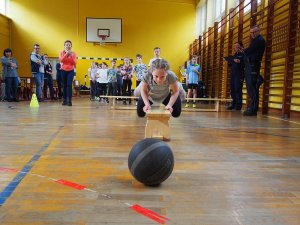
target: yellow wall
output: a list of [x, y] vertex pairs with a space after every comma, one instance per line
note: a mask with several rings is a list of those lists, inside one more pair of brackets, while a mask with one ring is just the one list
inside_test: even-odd
[[[3, 50], [6, 48], [11, 47], [10, 35], [11, 27], [11, 21], [10, 19], [6, 17], [1, 14], [0, 15], [0, 50], [1, 58], [3, 54]], [[2, 66], [0, 63], [0, 73], [2, 73]]]
[[[171, 68], [179, 75], [179, 66], [182, 65], [188, 56], [188, 47], [195, 37], [195, 2], [191, 0], [116, 0], [112, 1], [102, 0], [97, 1], [89, 0], [67, 0], [63, 1], [59, 0], [44, 1], [28, 0], [11, 0], [10, 14], [13, 22], [12, 43], [14, 55], [20, 63], [19, 74], [22, 76], [30, 76], [30, 70], [29, 55], [35, 42], [41, 44], [41, 53], [47, 53], [51, 57], [57, 57], [59, 51], [63, 49], [63, 44], [66, 39], [72, 40], [73, 44], [73, 49], [78, 56], [97, 57], [115, 57], [122, 58], [126, 56], [135, 59], [136, 53], [141, 53], [144, 57], [144, 62], [148, 64], [149, 59], [153, 57], [153, 47], [160, 46], [162, 50], [162, 57], [168, 60], [171, 64]], [[101, 46], [95, 46], [91, 43], [86, 43], [86, 17], [111, 18], [122, 18], [122, 44]], [[79, 60], [77, 67], [77, 77], [82, 84], [83, 76], [87, 74], [87, 70], [90, 64], [90, 60]]]

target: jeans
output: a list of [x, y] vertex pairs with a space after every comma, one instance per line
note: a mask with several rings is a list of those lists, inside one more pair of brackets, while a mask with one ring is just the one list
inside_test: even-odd
[[248, 111], [252, 113], [256, 113], [258, 111], [259, 105], [259, 90], [257, 85], [258, 77], [260, 70], [261, 63], [259, 62], [255, 62], [257, 63], [246, 63], [245, 66], [245, 79], [246, 83], [247, 93], [250, 99], [250, 102], [249, 106], [247, 110]]
[[[131, 96], [131, 92], [132, 80], [128, 79], [130, 80], [123, 80], [123, 96]], [[129, 99], [129, 103], [131, 103], [131, 99]], [[125, 102], [126, 102], [126, 99], [122, 100]]]
[[7, 100], [9, 100], [16, 99], [17, 95], [18, 83], [18, 77], [6, 77], [6, 96]]
[[36, 89], [36, 94], [38, 99], [41, 99], [42, 90], [42, 86], [44, 78], [44, 74], [39, 72], [34, 74], [33, 75], [35, 79]]
[[62, 91], [62, 79], [61, 72], [57, 73], [57, 74], [56, 78], [58, 90], [58, 97], [61, 98], [63, 96]]
[[49, 90], [51, 99], [55, 98], [54, 97], [53, 81], [52, 76], [53, 75], [48, 74], [43, 75], [45, 76], [44, 85], [44, 98], [47, 98], [47, 89], [49, 86]]
[[117, 82], [111, 82], [109, 83], [108, 84], [107, 95], [110, 96], [116, 96], [117, 90]]
[[74, 70], [68, 71], [61, 70], [62, 79], [63, 87], [63, 96], [64, 102], [72, 102], [72, 98], [73, 92], [72, 88], [74, 73], [75, 75]]
[[2, 81], [1, 86], [1, 94], [0, 99], [4, 99], [2, 100], [6, 99], [6, 87], [5, 89], [6, 86], [5, 81]]
[[244, 77], [243, 76], [243, 71], [233, 71], [235, 70], [231, 71], [230, 82], [230, 90], [231, 96], [233, 100], [231, 105], [235, 108], [237, 109], [241, 109], [242, 107], [242, 89]]
[[91, 99], [95, 99], [97, 87], [96, 88], [97, 82], [95, 81], [90, 80], [90, 95]]
[[[178, 96], [175, 102], [172, 107], [173, 108], [173, 112], [170, 114], [174, 117], [179, 117], [181, 113], [181, 101], [180, 96]], [[143, 117], [147, 114], [143, 111], [143, 108], [145, 105], [143, 100], [141, 96], [140, 96], [138, 100], [137, 109], [137, 113], [139, 117]], [[169, 102], [171, 95], [170, 93], [164, 100], [163, 103], [166, 106]], [[152, 105], [153, 104], [150, 100], [150, 104]]]

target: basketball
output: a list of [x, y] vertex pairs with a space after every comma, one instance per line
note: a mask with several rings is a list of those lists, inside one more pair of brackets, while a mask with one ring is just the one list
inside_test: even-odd
[[131, 173], [135, 179], [144, 184], [150, 186], [157, 186], [168, 178], [171, 174], [173, 170], [174, 164], [174, 157], [170, 147], [164, 142], [157, 139], [151, 138], [146, 138], [136, 143], [132, 148], [129, 155], [128, 160], [128, 166]]

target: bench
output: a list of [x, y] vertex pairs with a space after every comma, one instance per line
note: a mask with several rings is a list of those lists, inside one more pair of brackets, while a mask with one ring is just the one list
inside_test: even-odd
[[231, 102], [232, 100], [233, 99], [217, 98], [187, 98], [184, 100], [189, 100], [190, 102], [188, 103], [193, 103], [194, 100], [199, 101], [205, 101], [210, 102], [210, 101], [215, 103], [214, 106], [216, 107], [212, 108], [203, 109], [195, 108], [185, 108], [183, 103], [182, 111], [204, 111], [219, 112], [220, 110], [220, 103], [223, 102]]
[[90, 90], [79, 90], [79, 94], [82, 95], [89, 95], [90, 94]]
[[[194, 111], [199, 112], [203, 111], [212, 112], [219, 112], [220, 110], [220, 103], [223, 102], [231, 102], [232, 100], [233, 99], [217, 98], [186, 98], [185, 101], [188, 100], [190, 101], [190, 104], [193, 103], [193, 100], [199, 101], [214, 102], [214, 108], [204, 108], [206, 109], [200, 108], [185, 108], [185, 103], [182, 103], [182, 111]], [[102, 95], [99, 97], [103, 98], [107, 98], [112, 100], [112, 104], [111, 109], [136, 109], [136, 106], [134, 105], [131, 106], [117, 105], [116, 102], [117, 99], [138, 99], [138, 97], [132, 96], [108, 96]]]
[[98, 97], [103, 98], [107, 98], [112, 101], [112, 104], [111, 109], [136, 109], [136, 108], [135, 104], [131, 106], [117, 105], [116, 103], [118, 98], [119, 99], [132, 99], [130, 100], [138, 99], [138, 97], [132, 96], [111, 96], [101, 95]]
[[156, 138], [161, 139], [166, 141], [170, 140], [170, 134], [169, 121], [171, 114], [169, 111], [161, 107], [152, 107], [151, 109], [146, 112], [147, 124], [146, 122], [145, 133], [145, 138]]

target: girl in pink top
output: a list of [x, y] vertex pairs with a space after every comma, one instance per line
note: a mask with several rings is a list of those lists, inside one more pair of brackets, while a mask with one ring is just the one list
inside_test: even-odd
[[61, 65], [61, 73], [63, 85], [63, 101], [62, 105], [65, 105], [72, 106], [72, 88], [74, 73], [75, 75], [74, 70], [76, 66], [76, 53], [71, 51], [72, 46], [72, 42], [70, 40], [66, 40], [64, 43], [64, 50], [60, 52], [59, 57], [59, 58]]

